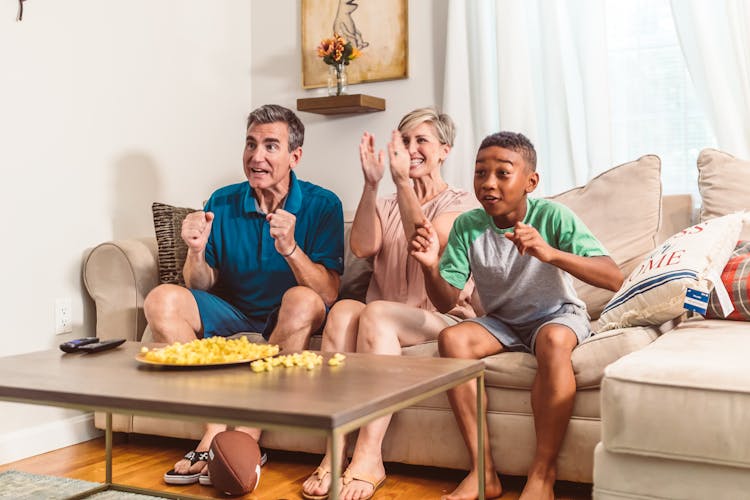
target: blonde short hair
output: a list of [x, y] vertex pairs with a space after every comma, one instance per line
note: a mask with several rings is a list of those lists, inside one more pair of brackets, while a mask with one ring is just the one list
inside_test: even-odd
[[446, 144], [452, 147], [455, 137], [455, 126], [453, 121], [449, 115], [438, 112], [436, 108], [432, 107], [426, 107], [417, 109], [409, 113], [402, 118], [398, 126], [398, 130], [402, 132], [417, 126], [424, 122], [431, 123], [435, 129], [439, 140], [441, 144]]

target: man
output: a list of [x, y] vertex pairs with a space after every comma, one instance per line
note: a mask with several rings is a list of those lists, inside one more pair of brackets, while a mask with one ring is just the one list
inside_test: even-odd
[[[187, 288], [167, 284], [158, 286], [147, 297], [144, 304], [146, 317], [157, 342], [188, 342], [197, 338], [215, 336], [229, 336], [239, 332], [261, 332], [270, 343], [279, 345], [286, 351], [305, 349], [311, 335], [322, 328], [328, 307], [336, 300], [343, 266], [343, 213], [341, 203], [335, 194], [311, 183], [300, 181], [292, 171], [301, 159], [305, 128], [293, 111], [277, 105], [264, 105], [252, 111], [248, 118], [243, 163], [247, 181], [221, 188], [212, 194], [204, 210], [189, 214], [183, 222], [182, 237], [189, 248], [183, 270]], [[205, 433], [198, 445], [164, 475], [168, 484], [189, 484], [197, 482], [206, 469], [207, 452], [214, 436], [227, 428], [221, 424], [207, 424]], [[260, 429], [239, 428], [258, 440]]]

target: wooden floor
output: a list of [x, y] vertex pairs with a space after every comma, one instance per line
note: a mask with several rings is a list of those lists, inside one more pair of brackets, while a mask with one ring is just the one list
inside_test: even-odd
[[[162, 479], [163, 473], [172, 467], [175, 461], [196, 443], [190, 441], [158, 437], [133, 435], [129, 436], [117, 434], [113, 451], [113, 476], [114, 482], [171, 492], [205, 496], [209, 498], [229, 498], [212, 488], [198, 485], [180, 486], [167, 486]], [[61, 476], [103, 483], [105, 474], [104, 439], [100, 438], [12, 463], [0, 465], [0, 471], [11, 469], [34, 473]], [[387, 463], [386, 467], [388, 478], [376, 495], [375, 499], [404, 500], [437, 498], [453, 490], [465, 473], [461, 471]], [[244, 500], [294, 500], [302, 498], [300, 492], [302, 483], [318, 464], [321, 456], [269, 450], [269, 463], [263, 469], [259, 486], [254, 492], [238, 498]], [[562, 482], [558, 482], [556, 489], [557, 498], [561, 500], [589, 500], [591, 496], [591, 485]], [[502, 500], [516, 500], [524, 484], [524, 478], [503, 476], [502, 480], [505, 490]]]

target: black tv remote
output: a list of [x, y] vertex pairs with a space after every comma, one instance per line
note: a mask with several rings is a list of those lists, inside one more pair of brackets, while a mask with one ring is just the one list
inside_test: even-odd
[[98, 337], [84, 337], [86, 338], [81, 338], [62, 343], [58, 346], [63, 352], [70, 353], [77, 352], [80, 347], [86, 345], [98, 342]]
[[115, 348], [119, 346], [124, 343], [127, 339], [117, 339], [113, 340], [108, 340], [84, 345], [79, 347], [77, 351], [89, 353], [93, 353], [107, 350]]

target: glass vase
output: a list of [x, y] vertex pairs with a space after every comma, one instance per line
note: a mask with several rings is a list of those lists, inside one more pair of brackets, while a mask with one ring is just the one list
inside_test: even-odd
[[327, 82], [328, 94], [330, 96], [334, 96], [346, 94], [347, 82], [346, 65], [342, 64], [335, 64], [333, 65], [329, 65], [329, 70]]

